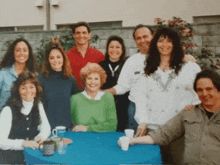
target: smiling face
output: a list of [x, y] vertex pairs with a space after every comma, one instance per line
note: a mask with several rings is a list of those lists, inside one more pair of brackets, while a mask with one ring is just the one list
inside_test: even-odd
[[122, 49], [122, 45], [117, 41], [113, 41], [115, 40], [111, 41], [109, 45], [108, 44], [108, 49], [109, 59], [110, 61], [115, 62], [119, 61], [119, 60], [121, 56], [123, 51]]
[[143, 54], [147, 54], [149, 50], [151, 39], [152, 41], [153, 35], [152, 36], [151, 32], [147, 27], [143, 27], [141, 28], [136, 30], [135, 35], [134, 33], [135, 37], [135, 41], [137, 46], [141, 52]]
[[217, 90], [217, 89], [214, 85], [211, 79], [207, 78], [201, 78], [197, 81], [196, 86], [196, 88], [198, 96], [204, 107], [211, 107], [217, 104], [220, 100], [220, 91]]
[[26, 63], [27, 59], [28, 61], [29, 55], [29, 50], [27, 44], [25, 42], [21, 41], [22, 42], [18, 42], [15, 47], [14, 52], [14, 56], [16, 64], [17, 63], [23, 64]]
[[101, 86], [101, 79], [99, 74], [97, 73], [92, 73], [88, 75], [85, 80], [85, 84], [87, 91], [92, 92], [98, 92], [100, 90]]
[[37, 90], [35, 85], [30, 81], [27, 81], [23, 83], [19, 88], [19, 92], [22, 99], [26, 101], [30, 101], [35, 100], [33, 99], [37, 96], [36, 95]]
[[157, 42], [157, 47], [160, 54], [160, 55], [167, 56], [171, 56], [172, 50], [173, 50], [173, 46], [172, 39], [171, 41], [168, 37], [160, 36], [160, 37]]
[[51, 51], [49, 55], [49, 60], [48, 58], [51, 68], [55, 71], [62, 71], [63, 63], [64, 63], [64, 59], [62, 53], [61, 54], [60, 50], [56, 49], [55, 49], [51, 50]]
[[88, 44], [88, 42], [90, 37], [90, 33], [88, 31], [87, 27], [83, 26], [80, 26], [75, 29], [75, 34], [74, 32], [73, 36], [75, 40], [77, 45], [83, 45]]

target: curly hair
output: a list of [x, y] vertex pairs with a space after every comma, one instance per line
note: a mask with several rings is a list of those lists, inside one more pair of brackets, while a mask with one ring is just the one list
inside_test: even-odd
[[60, 43], [55, 42], [51, 42], [48, 46], [45, 52], [45, 54], [43, 68], [42, 72], [44, 76], [48, 78], [51, 73], [52, 69], [49, 62], [49, 57], [52, 50], [56, 49], [60, 51], [62, 55], [63, 59], [63, 62], [62, 71], [65, 78], [68, 78], [72, 76], [72, 71], [69, 60], [64, 49], [60, 44]]
[[171, 53], [170, 63], [170, 67], [173, 69], [175, 69], [175, 73], [178, 74], [183, 64], [183, 59], [184, 55], [181, 44], [180, 37], [177, 32], [170, 28], [165, 27], [161, 27], [163, 28], [158, 29], [153, 38], [150, 45], [149, 54], [148, 58], [146, 58], [145, 62], [145, 66], [144, 70], [146, 75], [149, 75], [155, 72], [160, 64], [161, 61], [160, 54], [157, 47], [157, 43], [160, 37], [165, 37], [169, 38], [172, 42], [173, 46], [173, 49]]
[[123, 39], [121, 37], [114, 35], [112, 36], [110, 36], [107, 41], [106, 47], [105, 60], [109, 60], [108, 48], [110, 43], [113, 41], [118, 41], [122, 47], [122, 55], [120, 57], [119, 62], [121, 62], [125, 60], [126, 50], [125, 49], [125, 45]]
[[36, 73], [37, 68], [37, 64], [35, 56], [34, 56], [32, 48], [28, 41], [22, 38], [17, 38], [19, 39], [14, 40], [9, 46], [0, 64], [0, 68], [10, 67], [15, 63], [14, 52], [16, 46], [19, 42], [23, 42], [28, 46], [29, 54], [28, 60], [26, 62], [26, 66], [28, 70], [29, 71], [34, 73], [35, 71]]
[[91, 74], [92, 73], [98, 73], [100, 76], [101, 81], [101, 85], [103, 85], [106, 81], [107, 76], [106, 73], [100, 65], [96, 63], [89, 63], [91, 62], [87, 63], [85, 67], [83, 67], [80, 71], [80, 76], [85, 86], [85, 83], [87, 76]]

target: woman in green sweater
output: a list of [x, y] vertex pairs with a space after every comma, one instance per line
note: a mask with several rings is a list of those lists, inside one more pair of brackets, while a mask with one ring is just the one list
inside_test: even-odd
[[72, 120], [76, 125], [72, 130], [76, 132], [84, 132], [89, 131], [94, 132], [98, 132], [115, 131], [117, 127], [117, 120], [115, 103], [112, 94], [103, 92], [100, 90], [102, 85], [105, 83], [107, 77], [105, 72], [102, 67], [95, 63], [88, 63], [85, 67], [81, 69], [80, 74], [82, 80], [86, 87], [84, 91], [80, 93], [76, 94], [71, 97], [71, 112], [70, 110]]

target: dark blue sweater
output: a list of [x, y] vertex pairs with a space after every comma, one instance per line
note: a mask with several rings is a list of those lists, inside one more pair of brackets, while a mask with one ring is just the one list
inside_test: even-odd
[[43, 90], [43, 101], [44, 108], [48, 118], [51, 128], [52, 129], [53, 129], [57, 126], [66, 126], [67, 128], [71, 127], [70, 106], [70, 96], [73, 94], [80, 92], [80, 91], [77, 87], [76, 82], [73, 76], [69, 78], [65, 78], [62, 72], [58, 72], [52, 71], [49, 77], [47, 78], [41, 74], [39, 76], [39, 80], [42, 86]]

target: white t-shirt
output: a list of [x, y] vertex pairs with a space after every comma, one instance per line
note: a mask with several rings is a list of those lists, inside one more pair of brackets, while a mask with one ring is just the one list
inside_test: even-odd
[[119, 76], [119, 78], [116, 86], [114, 86], [117, 95], [121, 95], [129, 91], [130, 91], [129, 98], [130, 101], [134, 102], [134, 98], [133, 93], [134, 93], [133, 89], [136, 85], [136, 84], [140, 77], [144, 72], [144, 67], [145, 67], [144, 63], [146, 58], [146, 55], [139, 53], [137, 53], [128, 58], [123, 67]]
[[174, 69], [164, 72], [158, 67], [154, 74], [150, 76], [142, 75], [139, 81], [136, 86], [135, 91], [135, 102], [136, 108], [135, 119], [138, 124], [145, 122], [147, 123], [149, 128], [154, 129], [158, 128], [158, 126], [165, 124], [165, 123], [188, 105], [196, 105], [200, 103], [197, 93], [193, 89], [193, 84], [197, 73], [201, 71], [200, 67], [195, 63], [187, 62], [183, 66], [177, 75], [175, 74]]

